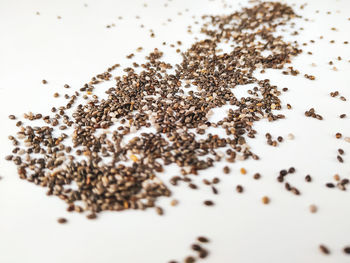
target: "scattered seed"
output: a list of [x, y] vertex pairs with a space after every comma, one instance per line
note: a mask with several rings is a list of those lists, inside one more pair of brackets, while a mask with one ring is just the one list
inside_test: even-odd
[[309, 209], [311, 213], [316, 213], [317, 212], [317, 208], [316, 205], [313, 204], [309, 206]]
[[67, 223], [67, 219], [65, 218], [58, 218], [57, 222], [58, 220], [58, 223], [63, 224]]
[[262, 198], [262, 203], [265, 204], [269, 204], [270, 200], [269, 197], [265, 196], [263, 197]]
[[328, 248], [324, 245], [321, 244], [319, 247], [319, 248], [323, 254], [327, 255], [331, 253], [330, 252]]

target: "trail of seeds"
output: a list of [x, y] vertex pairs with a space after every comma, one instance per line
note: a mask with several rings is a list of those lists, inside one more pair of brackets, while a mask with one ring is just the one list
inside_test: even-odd
[[[265, 2], [226, 16], [206, 16], [201, 32], [206, 35], [206, 39], [196, 42], [182, 54], [182, 62], [174, 66], [162, 60], [163, 53], [157, 49], [148, 55], [147, 62], [141, 65], [142, 71], [138, 74], [135, 67], [124, 68], [125, 75], [115, 77], [115, 85], [106, 91], [106, 98], [100, 99], [92, 93], [95, 87], [100, 82], [112, 79], [112, 72], [118, 64], [95, 77], [79, 91], [87, 93], [82, 97], [87, 99], [85, 103], [76, 105], [79, 92], [71, 96], [66, 95], [67, 104], [51, 110], [51, 115], [29, 113], [24, 116], [29, 121], [40, 120], [45, 123], [40, 126], [32, 126], [18, 122], [19, 131], [16, 138], [10, 137], [14, 145], [13, 155], [5, 157], [17, 165], [20, 178], [47, 188], [47, 195], [55, 195], [67, 203], [69, 211], [89, 211], [88, 219], [96, 218], [97, 213], [107, 210], [144, 209], [156, 206], [157, 197], [171, 195], [170, 191], [155, 173], [163, 171], [163, 165], [176, 164], [181, 168], [182, 177], [172, 180], [175, 185], [178, 180], [192, 181], [187, 176], [208, 168], [224, 157], [229, 162], [251, 158], [256, 160], [260, 157], [249, 149], [248, 138], [255, 138], [254, 123], [262, 119], [273, 121], [284, 118], [283, 114], [276, 114], [281, 108], [279, 89], [267, 79], [256, 79], [254, 71], [268, 68], [281, 69], [301, 52], [296, 42], [287, 42], [274, 34], [277, 28], [284, 25], [297, 16], [289, 6], [279, 3]], [[218, 122], [210, 121], [213, 110], [226, 105], [231, 105], [227, 115]], [[255, 87], [248, 90], [248, 97], [235, 97], [235, 90], [252, 83]], [[225, 131], [226, 136], [217, 136], [206, 131], [210, 128]], [[217, 153], [220, 148], [226, 150], [225, 157]], [[127, 139], [128, 134], [141, 133], [131, 139]], [[238, 185], [236, 189], [239, 193], [243, 192], [243, 187]], [[213, 202], [208, 200], [203, 203], [211, 207]], [[69, 128], [73, 129], [72, 134], [63, 133]], [[293, 193], [298, 195], [298, 189], [291, 187]], [[163, 214], [162, 208], [157, 207], [157, 213]], [[193, 183], [190, 188], [197, 189]], [[225, 167], [225, 174], [230, 171]]]

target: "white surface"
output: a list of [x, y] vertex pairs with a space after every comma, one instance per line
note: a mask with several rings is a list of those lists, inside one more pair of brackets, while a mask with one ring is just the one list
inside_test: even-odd
[[[238, 1], [232, 1], [232, 9], [223, 9], [222, 1], [172, 1], [164, 8], [165, 1], [148, 1], [148, 8], [143, 7], [144, 1], [47, 1], [41, 0], [25, 1], [0, 0], [0, 118], [2, 122], [0, 132], [0, 175], [4, 177], [0, 182], [0, 263], [7, 263], [74, 263], [78, 262], [161, 263], [174, 259], [181, 260], [191, 252], [189, 246], [199, 234], [207, 236], [213, 241], [207, 246], [211, 254], [204, 262], [227, 263], [268, 263], [350, 262], [350, 257], [342, 252], [343, 247], [350, 244], [350, 218], [349, 193], [324, 187], [325, 183], [333, 180], [332, 176], [337, 173], [346, 178], [350, 177], [350, 143], [335, 139], [334, 134], [340, 132], [350, 137], [350, 45], [343, 45], [343, 41], [350, 41], [350, 1], [316, 0], [296, 1], [297, 6], [307, 1], [310, 5], [298, 13], [315, 21], [306, 23], [297, 19], [297, 26], [306, 28], [298, 37], [301, 43], [314, 39], [317, 43], [308, 45], [304, 50], [314, 52], [312, 56], [304, 54], [295, 59], [293, 65], [303, 73], [297, 78], [274, 72], [265, 75], [281, 88], [286, 86], [290, 90], [281, 96], [284, 105], [289, 102], [294, 109], [282, 111], [288, 118], [274, 123], [260, 122], [256, 127], [259, 133], [256, 139], [249, 141], [253, 150], [261, 156], [261, 161], [247, 161], [230, 164], [232, 172], [229, 176], [221, 174], [223, 163], [200, 174], [197, 179], [220, 177], [219, 195], [213, 196], [209, 188], [200, 185], [200, 190], [194, 191], [184, 185], [171, 189], [180, 203], [178, 207], [170, 207], [170, 198], [164, 198], [159, 202], [166, 210], [162, 218], [153, 211], [130, 211], [119, 213], [103, 213], [93, 222], [78, 214], [70, 214], [65, 211], [66, 205], [56, 197], [47, 197], [44, 189], [19, 179], [14, 165], [3, 158], [13, 149], [6, 136], [15, 132], [14, 122], [7, 119], [8, 114], [21, 115], [25, 112], [49, 112], [51, 105], [59, 105], [60, 101], [51, 95], [58, 90], [61, 94], [78, 89], [93, 76], [116, 63], [126, 64], [125, 55], [133, 52], [138, 55], [132, 60], [142, 62], [145, 55], [156, 46], [164, 51], [161, 42], [174, 43], [180, 39], [186, 48], [192, 43], [194, 35], [186, 34], [187, 25], [193, 24], [192, 15], [227, 13], [239, 9]], [[290, 182], [301, 190], [302, 195], [298, 197], [284, 190], [283, 185], [275, 181], [280, 169], [296, 166], [297, 172], [290, 176]], [[286, 137], [291, 131], [296, 137], [294, 141], [286, 140], [276, 148], [266, 145], [265, 132]], [[313, 106], [326, 119], [322, 121], [304, 117], [303, 112]], [[319, 243], [324, 243], [331, 249], [332, 255], [324, 256], [318, 250]], [[335, 89], [349, 99], [346, 103], [328, 95]], [[339, 164], [336, 159], [338, 147], [345, 149], [344, 164]], [[181, 59], [173, 50], [164, 60], [174, 63]], [[162, 177], [165, 182], [178, 171], [168, 167]], [[217, 205], [211, 209], [202, 205], [203, 199], [213, 199]], [[55, 220], [62, 215], [70, 220], [67, 225], [59, 225]], [[308, 210], [308, 205], [315, 203], [320, 211], [312, 215]], [[245, 187], [244, 194], [237, 194], [233, 189], [239, 183]], [[263, 195], [271, 197], [271, 204], [266, 206], [260, 204]], [[317, 75], [316, 82], [301, 77], [305, 73]], [[303, 181], [306, 174], [312, 174], [313, 183], [308, 184]], [[251, 179], [256, 171], [263, 175], [259, 181]], [[240, 167], [246, 167], [248, 174], [244, 176], [239, 174]], [[146, 50], [139, 55], [134, 50], [142, 45]], [[328, 63], [333, 60], [338, 71], [332, 71]], [[156, 38], [149, 38], [149, 28], [154, 30]], [[74, 88], [68, 91], [62, 87], [66, 82]], [[345, 119], [338, 119], [343, 112], [349, 116]], [[169, 18], [173, 20], [165, 26], [161, 24]], [[47, 79], [49, 83], [42, 86], [41, 79]], [[113, 23], [117, 26], [109, 29], [105, 26]], [[330, 27], [336, 27], [338, 32], [331, 31]], [[343, 60], [337, 61], [336, 56], [341, 56]], [[336, 44], [328, 43], [333, 38]], [[314, 62], [318, 67], [310, 66]]]

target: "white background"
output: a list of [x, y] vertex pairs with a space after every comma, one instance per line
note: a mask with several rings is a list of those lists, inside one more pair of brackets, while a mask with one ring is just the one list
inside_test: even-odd
[[[297, 18], [297, 27], [305, 27], [297, 39], [302, 43], [313, 39], [317, 42], [304, 47], [304, 51], [312, 51], [313, 55], [302, 54], [292, 62], [303, 73], [298, 77], [285, 76], [278, 72], [268, 72], [263, 78], [269, 77], [277, 86], [290, 88], [281, 97], [283, 104], [290, 103], [294, 110], [282, 110], [287, 119], [272, 123], [262, 121], [255, 126], [259, 133], [256, 139], [249, 141], [253, 151], [261, 156], [261, 161], [247, 161], [230, 164], [231, 175], [222, 175], [223, 162], [200, 174], [196, 180], [218, 176], [221, 180], [218, 186], [220, 194], [214, 197], [209, 188], [200, 184], [200, 190], [191, 190], [184, 184], [176, 188], [169, 186], [180, 203], [177, 207], [171, 207], [169, 198], [160, 199], [160, 203], [166, 214], [161, 218], [153, 210], [104, 213], [95, 221], [90, 221], [80, 214], [68, 214], [65, 203], [54, 197], [47, 197], [44, 189], [19, 179], [14, 165], [3, 159], [13, 149], [6, 136], [16, 133], [14, 122], [6, 118], [10, 113], [19, 116], [28, 111], [48, 113], [52, 105], [60, 105], [63, 100], [53, 98], [52, 94], [57, 91], [63, 94], [77, 90], [94, 75], [102, 72], [115, 63], [126, 65], [125, 55], [132, 53], [141, 45], [146, 50], [131, 61], [142, 62], [145, 55], [155, 47], [167, 51], [165, 60], [172, 63], [180, 61], [180, 57], [171, 49], [162, 48], [161, 42], [174, 43], [181, 39], [184, 48], [189, 47], [195, 35], [187, 35], [187, 27], [203, 14], [216, 14], [229, 13], [240, 8], [238, 2], [232, 0], [231, 8], [223, 8], [223, 1], [147, 1], [148, 7], [143, 7], [145, 1], [88, 1], [0, 0], [0, 174], [3, 178], [0, 182], [0, 263], [7, 263], [74, 263], [79, 262], [160, 263], [175, 259], [180, 261], [191, 252], [189, 246], [198, 235], [205, 235], [212, 241], [207, 247], [211, 254], [204, 262], [226, 263], [237, 262], [241, 263], [350, 262], [350, 257], [342, 252], [343, 247], [350, 244], [350, 219], [349, 192], [326, 188], [324, 184], [331, 181], [335, 172], [346, 179], [350, 177], [350, 143], [335, 139], [334, 133], [340, 132], [350, 137], [350, 45], [341, 44], [350, 40], [350, 1], [338, 0], [295, 1], [297, 12], [313, 21], [306, 22]], [[276, 180], [279, 170], [293, 166], [298, 170], [288, 181], [299, 188], [302, 194], [299, 198], [286, 191]], [[266, 145], [265, 132], [269, 132], [276, 138], [279, 134], [286, 138], [288, 133], [295, 133], [295, 141], [286, 140], [276, 148]], [[304, 112], [312, 106], [324, 117], [324, 121], [304, 117]], [[322, 243], [326, 244], [333, 253], [329, 256], [322, 255], [317, 247]], [[169, 185], [168, 179], [178, 171], [168, 167], [161, 178]], [[347, 103], [328, 95], [335, 89], [348, 98]], [[345, 150], [344, 163], [340, 165], [335, 158], [339, 147]], [[217, 205], [211, 208], [201, 205], [204, 199], [213, 199]], [[313, 215], [307, 210], [310, 203], [319, 206], [319, 212]], [[272, 198], [269, 205], [262, 205], [261, 198], [264, 194]], [[234, 190], [238, 183], [245, 187], [244, 194], [237, 194]], [[59, 225], [56, 221], [61, 216], [68, 218], [69, 224]], [[316, 75], [317, 81], [311, 81], [302, 77], [304, 73]], [[261, 181], [252, 180], [254, 172], [262, 173]], [[313, 182], [308, 184], [303, 180], [306, 174], [313, 176]], [[333, 71], [328, 63], [333, 60], [339, 71]], [[238, 174], [241, 167], [247, 168], [248, 175]], [[309, 2], [303, 11], [299, 9], [300, 3]], [[337, 117], [344, 112], [349, 116], [343, 120]], [[63, 89], [65, 82], [72, 86], [71, 90]], [[151, 39], [149, 29], [153, 29], [156, 37]], [[48, 79], [48, 85], [41, 84], [42, 79]], [[116, 27], [105, 28], [114, 22]], [[340, 55], [343, 61], [335, 60]], [[328, 43], [334, 38], [335, 44]]]

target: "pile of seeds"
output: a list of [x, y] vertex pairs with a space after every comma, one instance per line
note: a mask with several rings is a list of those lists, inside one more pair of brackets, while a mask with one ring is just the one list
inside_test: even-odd
[[[20, 178], [47, 188], [47, 195], [56, 195], [68, 204], [67, 211], [91, 211], [87, 218], [94, 219], [97, 213], [106, 210], [144, 209], [156, 206], [156, 197], [172, 195], [165, 184], [157, 178], [156, 173], [163, 171], [163, 165], [176, 164], [180, 167], [182, 176], [172, 180], [175, 185], [178, 180], [191, 181], [188, 176], [213, 166], [214, 162], [219, 161], [224, 157], [229, 163], [250, 158], [259, 159], [249, 148], [246, 139], [255, 137], [254, 123], [262, 119], [273, 121], [284, 118], [283, 114], [276, 114], [282, 107], [278, 96], [282, 93], [267, 79], [258, 79], [252, 75], [258, 69], [262, 70], [266, 68], [281, 69], [301, 52], [296, 42], [285, 42], [282, 37], [274, 34], [277, 28], [285, 25], [296, 16], [290, 7], [282, 3], [266, 2], [226, 16], [205, 16], [201, 31], [207, 38], [197, 42], [182, 54], [182, 62], [174, 66], [161, 60], [163, 53], [157, 49], [146, 57], [148, 62], [140, 65], [143, 70], [139, 73], [132, 67], [124, 68], [125, 75], [115, 77], [115, 86], [106, 91], [106, 98], [100, 99], [92, 92], [98, 83], [112, 79], [111, 72], [117, 65], [98, 75], [72, 96], [65, 95], [68, 103], [57, 108], [53, 107], [51, 115], [29, 113], [24, 116], [29, 121], [44, 121], [42, 126], [32, 126], [18, 121], [19, 131], [16, 138], [10, 137], [15, 147], [12, 155], [5, 157], [17, 165]], [[227, 115], [216, 123], [210, 120], [213, 110], [231, 104]], [[235, 97], [235, 90], [246, 84], [254, 84], [254, 88], [248, 90], [248, 97]], [[227, 133], [221, 137], [207, 132], [208, 128], [219, 129]], [[87, 103], [75, 105], [81, 91]], [[218, 153], [219, 148], [226, 149], [226, 157]], [[227, 52], [222, 49], [221, 44], [231, 46]], [[243, 186], [237, 185], [237, 192], [243, 192]], [[132, 139], [126, 140], [128, 134], [136, 134]], [[213, 205], [212, 201], [207, 200], [204, 204]], [[163, 215], [163, 210], [158, 207], [157, 212]], [[63, 133], [72, 129], [72, 134]], [[196, 189], [195, 185], [191, 183], [190, 188]]]

